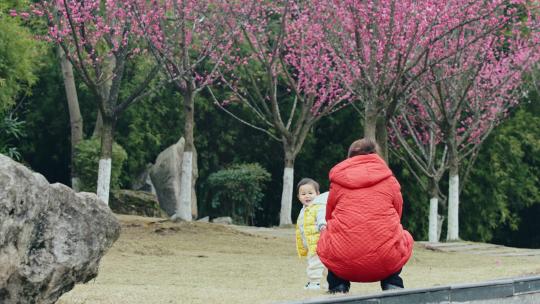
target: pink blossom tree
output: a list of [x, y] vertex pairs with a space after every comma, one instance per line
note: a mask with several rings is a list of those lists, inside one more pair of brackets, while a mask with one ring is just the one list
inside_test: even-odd
[[157, 64], [134, 90], [125, 96], [120, 96], [120, 89], [124, 80], [126, 64], [141, 53], [141, 49], [143, 33], [139, 16], [135, 16], [133, 9], [139, 6], [139, 14], [143, 13], [146, 21], [155, 20], [153, 11], [140, 9], [146, 7], [146, 1], [110, 1], [88, 0], [79, 1], [65, 0], [41, 1], [31, 9], [34, 15], [44, 15], [47, 19], [49, 26], [48, 39], [59, 45], [85, 84], [94, 96], [103, 122], [101, 133], [101, 148], [98, 175], [97, 195], [106, 203], [108, 202], [110, 184], [112, 148], [115, 123], [122, 112], [129, 106], [144, 96], [148, 92], [147, 87], [160, 69]]
[[[528, 67], [536, 56], [531, 49], [517, 43], [514, 47], [521, 48], [508, 51], [494, 52], [487, 50], [483, 53], [479, 52], [475, 54], [461, 54], [460, 63], [453, 63], [466, 71], [461, 71], [459, 76], [448, 78], [444, 81], [438, 82], [429, 93], [433, 101], [438, 103], [438, 109], [442, 114], [438, 124], [441, 129], [444, 141], [448, 148], [449, 181], [448, 200], [448, 228], [447, 240], [459, 240], [459, 202], [460, 184], [460, 168], [466, 159], [469, 166], [461, 174], [466, 177], [482, 143], [500, 121], [506, 117], [508, 110], [518, 104], [519, 100], [522, 96], [520, 88], [523, 71]], [[480, 57], [484, 55], [491, 58], [485, 63], [476, 63], [476, 67], [468, 69], [464, 65], [471, 66], [475, 63], [471, 56]]]
[[448, 168], [448, 150], [442, 139], [442, 134], [437, 122], [440, 117], [435, 115], [436, 105], [427, 101], [428, 106], [414, 98], [396, 109], [396, 114], [390, 121], [391, 128], [389, 132], [390, 148], [393, 156], [401, 159], [402, 163], [406, 165], [424, 191], [429, 194], [429, 214], [428, 237], [429, 242], [438, 242], [444, 217], [440, 216], [438, 210], [439, 204], [444, 203], [446, 198], [439, 186], [440, 181]]
[[[517, 105], [522, 94], [521, 86], [524, 72], [538, 60], [538, 25], [531, 22], [523, 22], [526, 7], [522, 6], [519, 14], [515, 14], [517, 8], [509, 7], [505, 18], [510, 18], [505, 26], [486, 35], [479, 37], [473, 34], [482, 24], [471, 23], [455, 34], [447, 36], [442, 40], [449, 49], [455, 50], [454, 54], [444, 61], [431, 65], [411, 94], [414, 98], [403, 107], [408, 108], [417, 107], [417, 117], [421, 117], [414, 126], [416, 130], [429, 127], [429, 132], [420, 132], [412, 137], [421, 144], [432, 143], [434, 139], [444, 143], [444, 150], [449, 152], [442, 160], [440, 168], [449, 170], [448, 232], [447, 240], [459, 240], [459, 207], [460, 175], [465, 179], [474, 162], [482, 143], [498, 123], [506, 117], [509, 109]], [[410, 157], [418, 164], [419, 154], [410, 149], [406, 140], [400, 140]], [[400, 139], [404, 133], [399, 127], [402, 116], [398, 116], [393, 125], [396, 136]], [[431, 205], [432, 216], [436, 215], [436, 206]], [[434, 218], [430, 216], [430, 227], [432, 227]], [[530, 31], [523, 31], [526, 25]], [[430, 228], [430, 239], [433, 232]], [[465, 168], [461, 168], [463, 164], [467, 164]]]
[[[71, 186], [75, 191], [80, 191], [79, 180], [74, 164], [76, 156], [76, 147], [83, 139], [83, 120], [80, 111], [73, 69], [71, 64], [60, 47], [56, 45], [56, 50], [60, 65], [64, 82], [64, 86], [66, 94], [66, 98], [69, 112], [71, 132], [71, 155], [70, 164]], [[19, 11], [16, 9], [10, 9], [10, 17], [19, 17], [24, 20], [31, 20], [32, 14], [26, 11]], [[19, 3], [19, 7], [23, 7], [28, 8], [29, 4], [24, 1]], [[33, 13], [39, 16], [42, 16], [43, 12], [34, 8]]]
[[397, 108], [403, 101], [408, 100], [411, 87], [434, 65], [454, 55], [457, 50], [448, 47], [446, 37], [457, 37], [466, 28], [471, 38], [460, 45], [466, 47], [475, 40], [496, 31], [509, 22], [510, 16], [505, 16], [507, 1], [501, 0], [477, 1], [459, 0], [455, 1], [373, 0], [344, 0], [326, 1], [313, 1], [316, 13], [312, 22], [316, 24], [329, 24], [325, 31], [326, 38], [338, 56], [335, 60], [342, 62], [350, 70], [342, 75], [343, 84], [349, 88], [354, 95], [355, 100], [364, 107], [364, 136], [377, 140], [386, 156], [387, 146], [387, 127]]
[[234, 22], [227, 13], [227, 5], [224, 1], [208, 0], [166, 0], [166, 1], [152, 1], [153, 10], [158, 12], [159, 22], [155, 23], [151, 22], [144, 30], [145, 34], [151, 45], [151, 50], [154, 55], [162, 64], [170, 81], [182, 97], [184, 120], [184, 130], [183, 134], [185, 141], [182, 162], [182, 170], [179, 199], [180, 203], [173, 218], [190, 221], [197, 216], [197, 207], [194, 189], [196, 181], [194, 170], [196, 166], [196, 149], [194, 141], [194, 129], [195, 97], [205, 88], [214, 81], [217, 75], [216, 69], [222, 62], [222, 58], [228, 54], [235, 29]]
[[[312, 18], [313, 11], [308, 9], [309, 2], [249, 0], [242, 0], [229, 7], [240, 27], [241, 35], [235, 37], [232, 53], [224, 59], [225, 64], [220, 68], [223, 86], [230, 89], [231, 95], [229, 99], [216, 101], [225, 111], [247, 125], [265, 133], [282, 144], [284, 157], [283, 185], [279, 225], [282, 226], [292, 224], [291, 214], [294, 185], [294, 162], [310, 130], [321, 117], [335, 110], [348, 99], [349, 95], [340, 85], [340, 72], [344, 69], [331, 59], [333, 50], [323, 41], [323, 24], [310, 25], [308, 21]], [[240, 105], [251, 113], [250, 117], [242, 117], [230, 107], [226, 107], [230, 102]]]

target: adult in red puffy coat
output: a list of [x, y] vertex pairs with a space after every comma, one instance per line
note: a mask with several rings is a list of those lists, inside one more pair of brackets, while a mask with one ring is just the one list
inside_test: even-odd
[[403, 281], [399, 275], [403, 266], [410, 258], [414, 242], [410, 233], [404, 230], [400, 222], [403, 202], [399, 183], [383, 159], [377, 154], [378, 146], [373, 140], [361, 139], [354, 142], [349, 149], [348, 158], [335, 166], [330, 172], [330, 191], [327, 203], [326, 216], [327, 226], [321, 233], [317, 248], [320, 259], [328, 269], [329, 293], [349, 292], [350, 282], [371, 282], [380, 281], [383, 290], [403, 287]]

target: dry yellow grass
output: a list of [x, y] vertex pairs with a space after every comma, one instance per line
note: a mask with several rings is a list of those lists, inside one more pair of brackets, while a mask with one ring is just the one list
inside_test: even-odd
[[[305, 262], [296, 256], [293, 236], [279, 237], [248, 234], [226, 226], [204, 223], [179, 223], [161, 222], [157, 219], [128, 216], [119, 216], [122, 223], [122, 235], [102, 260], [98, 277], [89, 283], [77, 286], [59, 300], [58, 304], [118, 304], [215, 303], [271, 303], [322, 297], [330, 297], [322, 291], [305, 291]], [[530, 257], [490, 257], [457, 253], [445, 253], [429, 251], [417, 246], [411, 259], [402, 272], [406, 287], [413, 288], [481, 281], [530, 274], [540, 274], [540, 256]], [[352, 284], [351, 294], [367, 294], [379, 292], [379, 283], [363, 284]]]

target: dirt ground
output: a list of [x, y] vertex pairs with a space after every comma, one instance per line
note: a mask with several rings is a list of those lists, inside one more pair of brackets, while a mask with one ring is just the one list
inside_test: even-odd
[[[293, 229], [261, 229], [262, 233], [249, 233], [229, 226], [207, 223], [172, 223], [159, 219], [121, 215], [120, 219], [122, 224], [122, 232], [120, 238], [102, 260], [98, 277], [86, 284], [77, 285], [74, 289], [60, 298], [58, 304], [134, 304], [199, 303], [275, 303], [333, 296], [326, 295], [324, 291], [306, 291], [302, 289], [306, 282], [305, 273], [305, 262], [296, 256]], [[540, 273], [540, 256], [498, 257], [431, 251], [416, 245], [413, 256], [401, 273], [407, 288], [417, 288], [458, 283], [466, 283]], [[352, 283], [351, 294], [362, 295], [379, 292], [379, 283], [363, 284]]]

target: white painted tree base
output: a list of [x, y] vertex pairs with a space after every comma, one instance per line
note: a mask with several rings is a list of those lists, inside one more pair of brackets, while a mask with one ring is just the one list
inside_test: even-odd
[[429, 225], [429, 229], [428, 238], [429, 242], [439, 242], [438, 223], [438, 197], [434, 197], [430, 199]]
[[292, 224], [291, 214], [292, 208], [292, 200], [294, 189], [294, 168], [284, 167], [283, 184], [283, 188], [281, 201], [280, 220], [280, 226], [288, 225]]
[[108, 205], [109, 194], [110, 188], [111, 173], [112, 163], [111, 159], [100, 159], [99, 164], [98, 174], [97, 189], [97, 195], [104, 203]]
[[448, 213], [448, 225], [447, 240], [451, 241], [455, 241], [459, 240], [459, 175], [451, 175], [449, 178], [449, 190]]
[[187, 221], [192, 221], [191, 203], [192, 184], [192, 180], [193, 156], [193, 152], [186, 151], [183, 152], [182, 165], [182, 169], [180, 187], [180, 193], [179, 206], [177, 206], [176, 214], [174, 214], [172, 219], [175, 220], [179, 219]]

